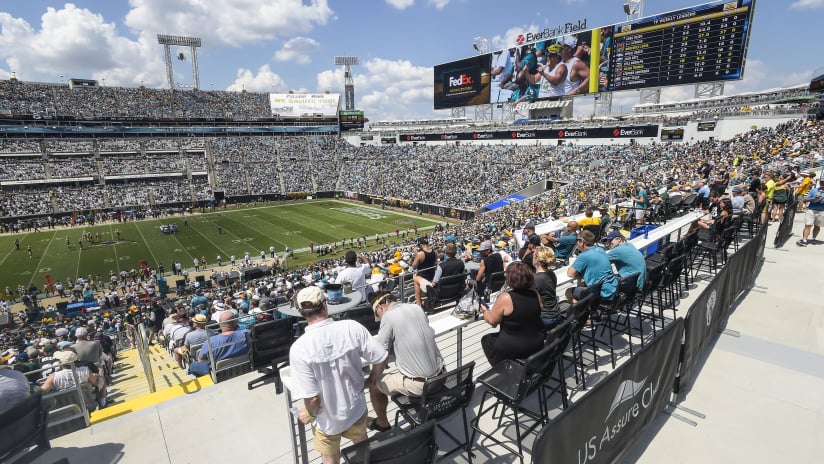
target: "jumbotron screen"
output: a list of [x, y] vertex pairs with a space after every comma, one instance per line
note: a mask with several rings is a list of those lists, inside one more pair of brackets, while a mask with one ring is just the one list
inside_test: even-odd
[[434, 66], [434, 109], [440, 109], [511, 101], [521, 103], [607, 91], [616, 91], [742, 79], [755, 0], [735, 0], [731, 1], [717, 1], [610, 26], [582, 31], [553, 29], [543, 35], [544, 41], [522, 43], [515, 47], [475, 57]]

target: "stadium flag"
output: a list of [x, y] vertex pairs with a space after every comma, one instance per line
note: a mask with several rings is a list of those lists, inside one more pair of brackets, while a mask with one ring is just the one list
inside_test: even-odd
[[76, 213], [72, 213], [71, 220], [71, 222], [72, 226], [76, 225]]
[[46, 274], [45, 277], [46, 286], [49, 291], [49, 292], [52, 296], [54, 293], [54, 288], [52, 280], [49, 274]]

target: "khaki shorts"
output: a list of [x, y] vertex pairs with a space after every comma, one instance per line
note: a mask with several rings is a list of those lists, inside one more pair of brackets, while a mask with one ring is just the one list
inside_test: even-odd
[[805, 226], [809, 226], [824, 227], [824, 211], [818, 211], [807, 209], [805, 213], [804, 222]]
[[313, 427], [314, 435], [314, 446], [317, 451], [323, 455], [332, 456], [340, 454], [340, 447], [341, 437], [351, 440], [366, 438], [367, 422], [367, 412], [365, 412], [362, 417], [355, 422], [351, 427], [340, 434], [328, 435], [323, 432], [317, 427]]
[[416, 381], [405, 376], [397, 371], [388, 373], [383, 374], [376, 384], [379, 390], [383, 393], [390, 396], [397, 394], [401, 394], [405, 396], [421, 397], [423, 393], [423, 387], [425, 382]]

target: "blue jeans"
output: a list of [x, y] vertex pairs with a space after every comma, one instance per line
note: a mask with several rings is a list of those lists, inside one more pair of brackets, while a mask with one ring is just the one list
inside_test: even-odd
[[543, 319], [543, 324], [545, 329], [550, 330], [559, 325], [566, 319], [566, 314], [559, 314], [554, 317], [545, 319]]
[[195, 361], [190, 364], [189, 369], [189, 373], [198, 377], [204, 376], [210, 374], [210, 366], [208, 362]]

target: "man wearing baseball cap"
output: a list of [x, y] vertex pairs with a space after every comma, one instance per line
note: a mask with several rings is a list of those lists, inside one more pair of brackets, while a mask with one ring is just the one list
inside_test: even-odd
[[[478, 272], [476, 276], [476, 290], [479, 295], [483, 295], [485, 291], [490, 284], [492, 275], [504, 271], [503, 260], [499, 253], [493, 253], [493, 247], [491, 241], [483, 241], [478, 250], [481, 256], [481, 261]], [[491, 293], [500, 289], [499, 288], [490, 288]]]
[[610, 251], [607, 256], [610, 262], [615, 265], [618, 275], [623, 278], [633, 274], [638, 273], [637, 286], [638, 290], [643, 290], [647, 271], [645, 258], [637, 248], [632, 244], [626, 241], [626, 238], [618, 231], [616, 230], [609, 233], [605, 240]]
[[304, 399], [304, 407], [298, 411], [298, 419], [305, 424], [315, 421], [314, 432], [314, 445], [325, 464], [340, 462], [340, 446], [341, 436], [357, 443], [367, 439], [367, 408], [364, 390], [362, 359], [374, 366], [367, 382], [370, 386], [381, 376], [388, 353], [380, 343], [371, 336], [364, 326], [353, 320], [334, 321], [328, 317], [326, 297], [323, 291], [314, 285], [301, 290], [296, 297], [299, 313], [309, 322], [305, 332], [290, 348], [290, 362], [292, 373], [292, 394], [295, 399]]
[[796, 243], [800, 246], [807, 246], [811, 230], [812, 232], [812, 242], [817, 243], [817, 237], [821, 227], [824, 223], [824, 179], [820, 179], [818, 187], [811, 189], [804, 198], [803, 202], [808, 205], [805, 213], [804, 220], [805, 225], [802, 235], [803, 238]]
[[562, 50], [561, 50], [563, 61], [567, 69], [567, 74], [563, 84], [564, 90], [564, 95], [583, 94], [588, 93], [588, 88], [590, 76], [590, 72], [588, 64], [574, 56], [577, 46], [577, 38], [571, 35], [563, 37], [561, 42]]
[[797, 207], [797, 211], [800, 212], [804, 211], [804, 206], [805, 204], [803, 200], [815, 184], [814, 179], [816, 173], [805, 170], [800, 173], [801, 179], [798, 188], [796, 189], [797, 201], [798, 199]]
[[549, 84], [547, 87], [547, 96], [552, 97], [559, 97], [564, 95], [564, 89], [563, 84], [567, 75], [567, 68], [561, 59], [561, 54], [562, 48], [561, 44], [556, 43], [548, 46], [546, 49], [547, 57], [547, 62], [543, 67], [541, 71], [544, 78]]

